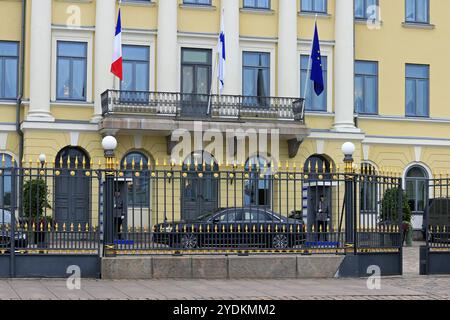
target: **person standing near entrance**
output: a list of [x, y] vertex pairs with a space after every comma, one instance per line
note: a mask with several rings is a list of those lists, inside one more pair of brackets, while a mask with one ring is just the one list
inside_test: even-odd
[[124, 213], [124, 208], [123, 197], [122, 199], [120, 190], [115, 192], [114, 203], [114, 224], [115, 228], [114, 229], [116, 233], [117, 239], [121, 240], [122, 236], [121, 234], [121, 230], [125, 216]]
[[[330, 220], [330, 216], [329, 215], [330, 211], [329, 204], [325, 196], [321, 194], [317, 207], [316, 213], [317, 227], [316, 232], [320, 232], [324, 234], [324, 238], [325, 242], [327, 240], [325, 234], [327, 231], [328, 224]], [[319, 240], [321, 238], [319, 233]]]

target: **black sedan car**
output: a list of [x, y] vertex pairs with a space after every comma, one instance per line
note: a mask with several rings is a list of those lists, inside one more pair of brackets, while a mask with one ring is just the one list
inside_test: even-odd
[[[11, 219], [12, 217], [10, 211], [0, 209], [0, 248], [5, 248], [9, 249], [11, 246]], [[25, 248], [28, 246], [27, 235], [24, 233], [15, 232], [14, 239], [15, 248]]]
[[230, 208], [222, 209], [213, 213], [205, 214], [192, 221], [166, 222], [159, 224], [154, 227], [154, 243], [167, 245], [171, 248], [193, 249], [207, 247], [221, 249], [226, 249], [248, 247], [260, 247], [274, 249], [283, 249], [292, 248], [304, 242], [304, 226], [303, 221], [295, 219], [284, 217], [266, 208], [252, 207], [245, 207], [241, 208]]

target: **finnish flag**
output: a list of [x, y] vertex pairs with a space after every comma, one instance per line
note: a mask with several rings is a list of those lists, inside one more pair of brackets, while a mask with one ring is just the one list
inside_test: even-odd
[[219, 37], [218, 49], [219, 57], [218, 75], [219, 87], [220, 93], [222, 93], [225, 83], [225, 74], [226, 52], [226, 39], [225, 35], [224, 18], [224, 13], [222, 10], [221, 21], [221, 29]]

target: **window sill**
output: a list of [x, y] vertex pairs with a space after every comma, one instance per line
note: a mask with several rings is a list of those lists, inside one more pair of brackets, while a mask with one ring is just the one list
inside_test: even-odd
[[405, 115], [405, 119], [410, 120], [427, 120], [431, 119], [430, 116], [417, 116]]
[[76, 106], [77, 107], [94, 107], [94, 103], [92, 102], [81, 101], [73, 100], [58, 100], [54, 101], [51, 101], [50, 104], [51, 106], [70, 107]]
[[0, 105], [5, 105], [12, 106], [17, 104], [17, 100], [15, 99], [0, 99]]
[[217, 9], [216, 6], [208, 5], [204, 5], [186, 4], [181, 4], [178, 6], [182, 9], [202, 10], [207, 11], [214, 11]]
[[94, 1], [92, 0], [69, 0], [71, 1], [67, 0], [55, 0], [58, 2], [68, 2], [83, 3], [91, 3]]
[[152, 7], [156, 6], [156, 2], [153, 0], [151, 2], [135, 1], [130, 0], [126, 1], [122, 1], [121, 4], [123, 6], [139, 6], [148, 7]]
[[402, 25], [405, 28], [423, 29], [427, 29], [430, 30], [435, 29], [435, 24], [423, 23], [404, 22], [403, 22]]
[[267, 9], [249, 8], [242, 8], [241, 7], [240, 12], [245, 13], [263, 14], [268, 15], [272, 15], [276, 12], [275, 11], [271, 9]]
[[327, 13], [313, 12], [308, 12], [300, 11], [299, 13], [298, 11], [298, 16], [309, 17], [315, 17], [317, 14], [317, 18], [319, 18], [328, 19], [332, 17], [332, 15]]
[[364, 18], [355, 18], [355, 24], [365, 25], [369, 24], [370, 25], [376, 25], [381, 26], [383, 25], [383, 21], [381, 20], [373, 20]]

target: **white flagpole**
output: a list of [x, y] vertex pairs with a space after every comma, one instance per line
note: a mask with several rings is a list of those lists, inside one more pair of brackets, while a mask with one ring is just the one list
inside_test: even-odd
[[[314, 34], [311, 43], [311, 47], [309, 52], [309, 56], [308, 63], [307, 72], [305, 80], [304, 93], [303, 95], [304, 103], [306, 103], [306, 96], [308, 88], [308, 85], [310, 81], [310, 77], [311, 69], [310, 71], [311, 65], [311, 55], [313, 47], [314, 41]], [[315, 16], [314, 31], [317, 21], [317, 13]], [[304, 110], [303, 111], [304, 113]]]
[[219, 61], [219, 53], [218, 51], [216, 59], [216, 63], [215, 63], [213, 72], [210, 85], [210, 91], [209, 93], [208, 100], [207, 115], [209, 115], [211, 110], [211, 98], [212, 94], [213, 84], [215, 77], [215, 73], [216, 75]]

